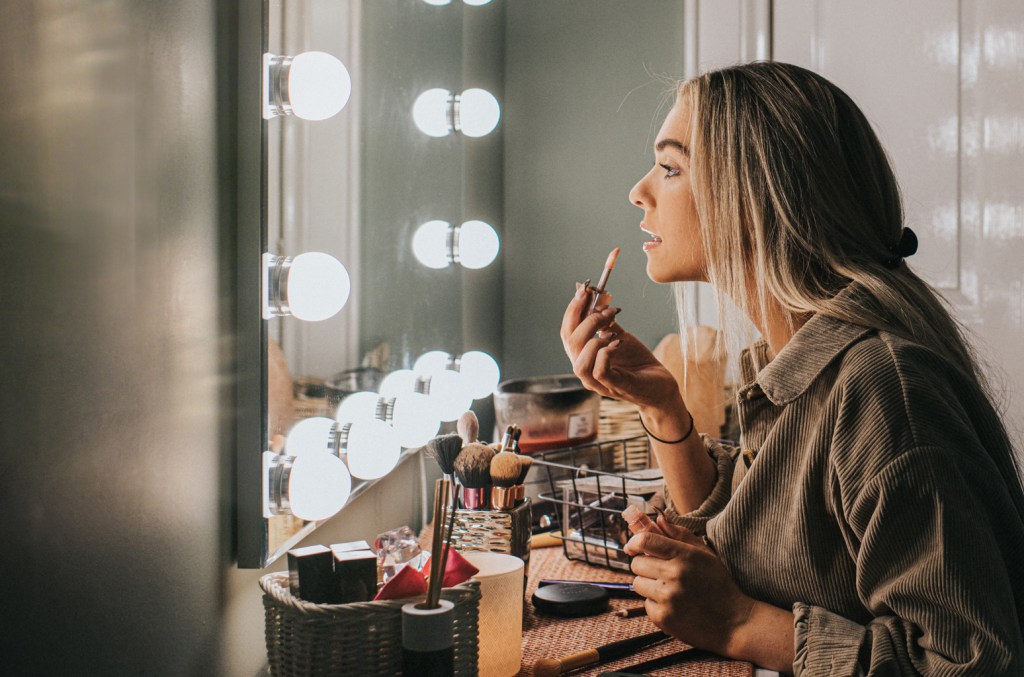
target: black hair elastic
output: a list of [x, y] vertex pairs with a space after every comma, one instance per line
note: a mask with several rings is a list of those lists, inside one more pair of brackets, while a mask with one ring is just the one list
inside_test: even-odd
[[908, 227], [904, 227], [901, 232], [901, 235], [898, 243], [890, 247], [893, 257], [885, 261], [885, 265], [891, 268], [896, 268], [906, 258], [913, 255], [917, 251], [919, 242], [917, 237], [913, 230]]
[[646, 426], [643, 421], [642, 416], [638, 416], [642, 427], [648, 436], [649, 435], [654, 440], [663, 444], [672, 445], [681, 443], [690, 437], [694, 430], [694, 419], [691, 413], [690, 415], [690, 423], [688, 431], [679, 439], [674, 441], [663, 440], [652, 433]]

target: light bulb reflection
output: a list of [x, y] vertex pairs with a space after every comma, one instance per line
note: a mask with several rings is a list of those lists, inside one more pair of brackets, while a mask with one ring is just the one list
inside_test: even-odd
[[500, 381], [500, 369], [493, 357], [483, 351], [468, 351], [461, 356], [459, 362], [459, 372], [463, 382], [463, 386], [473, 399], [478, 399], [486, 397], [492, 394]]
[[496, 98], [484, 89], [472, 88], [464, 91], [456, 101], [455, 128], [467, 136], [474, 137], [481, 137], [487, 135], [497, 127], [500, 117], [500, 106]]
[[280, 491], [286, 500], [288, 508], [293, 515], [307, 521], [318, 521], [326, 519], [338, 512], [346, 503], [351, 493], [351, 475], [343, 462], [336, 456], [326, 453], [312, 453], [294, 457], [280, 457], [284, 463], [286, 476]]
[[413, 253], [424, 266], [435, 269], [443, 269], [456, 262], [469, 269], [481, 269], [491, 264], [496, 258], [500, 248], [500, 241], [495, 229], [483, 221], [475, 220], [468, 221], [459, 226], [454, 227], [449, 223], [438, 219], [423, 223], [417, 230], [413, 238]]
[[472, 404], [472, 398], [465, 388], [459, 373], [452, 370], [444, 370], [429, 377], [429, 396], [435, 407], [442, 421], [456, 421]]
[[349, 470], [354, 477], [365, 479], [374, 479], [385, 476], [397, 465], [401, 452], [401, 445], [396, 432], [390, 425], [378, 420], [361, 421], [343, 426], [340, 447], [341, 452], [346, 455]]

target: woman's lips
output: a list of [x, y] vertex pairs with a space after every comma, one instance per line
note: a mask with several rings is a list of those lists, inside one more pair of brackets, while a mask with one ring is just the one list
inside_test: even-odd
[[645, 224], [641, 224], [640, 229], [652, 238], [643, 243], [643, 248], [645, 252], [649, 251], [662, 243], [662, 239], [646, 228]]

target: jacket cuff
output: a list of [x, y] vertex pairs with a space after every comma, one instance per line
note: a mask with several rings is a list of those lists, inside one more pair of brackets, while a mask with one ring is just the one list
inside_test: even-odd
[[855, 677], [865, 674], [858, 661], [860, 651], [867, 634], [866, 627], [819, 607], [815, 607], [798, 602], [793, 605], [795, 620], [794, 644], [795, 656], [793, 667], [794, 677]]
[[715, 463], [717, 472], [716, 481], [709, 495], [697, 509], [684, 514], [678, 514], [667, 488], [665, 494], [667, 508], [666, 513], [671, 521], [686, 528], [698, 536], [706, 534], [706, 523], [723, 509], [731, 498], [732, 480], [738, 449], [727, 447], [703, 434], [701, 436], [708, 454]]

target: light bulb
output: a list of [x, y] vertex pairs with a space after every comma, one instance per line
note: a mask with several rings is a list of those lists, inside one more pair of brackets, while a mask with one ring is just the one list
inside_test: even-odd
[[324, 417], [310, 417], [302, 420], [295, 424], [287, 435], [285, 443], [285, 453], [291, 456], [299, 456], [309, 453], [324, 452], [333, 453], [336, 427], [336, 420]]
[[422, 354], [414, 363], [412, 371], [417, 375], [429, 377], [443, 372], [454, 366], [454, 359], [449, 353], [439, 350], [435, 350]]
[[350, 394], [342, 400], [336, 412], [335, 419], [339, 424], [378, 420], [379, 414], [381, 395], [377, 393], [366, 391]]
[[433, 403], [428, 396], [421, 393], [409, 392], [395, 397], [393, 406], [391, 423], [399, 435], [399, 440], [402, 446], [408, 448], [416, 448], [422, 446], [437, 434], [441, 421]]
[[319, 321], [327, 319], [338, 313], [348, 300], [351, 289], [351, 282], [347, 270], [338, 260], [327, 254], [319, 252], [307, 252], [294, 257], [283, 257], [266, 254], [265, 259], [267, 286], [264, 314], [265, 318], [290, 315], [305, 321]]
[[494, 392], [500, 379], [500, 369], [493, 357], [483, 351], [469, 351], [461, 355], [459, 362], [459, 371], [465, 390], [475, 399], [486, 397]]
[[472, 404], [472, 398], [468, 392], [458, 372], [451, 370], [444, 370], [431, 376], [429, 380], [429, 395], [442, 421], [456, 421]]
[[471, 6], [481, 6], [489, 3], [492, 0], [463, 0], [464, 4]]
[[433, 137], [442, 137], [448, 135], [454, 128], [452, 117], [452, 93], [446, 89], [435, 88], [423, 92], [415, 101], [413, 107], [413, 120], [417, 127], [424, 133]]
[[439, 220], [432, 220], [421, 225], [414, 234], [412, 246], [414, 254], [419, 262], [430, 268], [441, 269], [448, 267], [452, 260], [449, 242], [451, 223]]
[[379, 388], [380, 396], [386, 398], [394, 398], [401, 394], [415, 391], [416, 376], [412, 370], [402, 369], [389, 373], [382, 381]]
[[382, 477], [391, 471], [398, 462], [401, 452], [401, 446], [396, 430], [381, 420], [362, 421], [344, 426], [342, 436], [341, 450], [347, 454], [348, 468], [353, 476], [362, 479], [374, 479]]
[[424, 0], [425, 3], [430, 5], [437, 6], [442, 6], [450, 4], [452, 0]]
[[464, 91], [456, 102], [455, 128], [467, 136], [474, 137], [482, 137], [495, 129], [500, 119], [500, 106], [496, 98], [484, 89], [472, 88]]
[[343, 63], [335, 57], [324, 52], [312, 51], [292, 56], [264, 54], [264, 118], [268, 119], [280, 115], [294, 115], [299, 118], [314, 121], [328, 119], [342, 110], [350, 98], [352, 87], [351, 77]]
[[497, 256], [500, 246], [498, 235], [490, 225], [478, 220], [472, 220], [464, 223], [459, 227], [456, 237], [457, 252], [456, 259], [465, 267], [471, 269], [481, 269], [493, 262]]
[[351, 476], [344, 463], [337, 456], [327, 453], [312, 453], [295, 457], [288, 475], [287, 490], [288, 502], [293, 515], [307, 521], [317, 521], [326, 519], [340, 510], [346, 504], [351, 492]]

